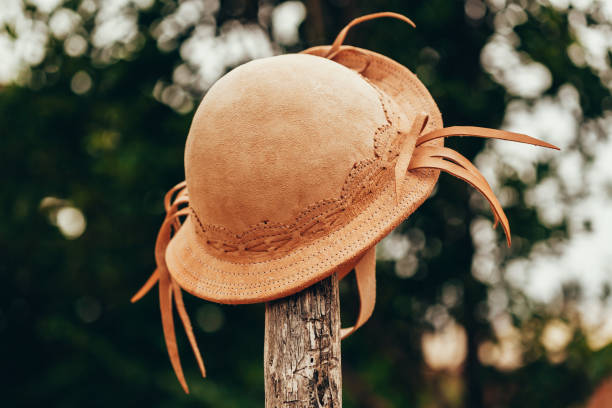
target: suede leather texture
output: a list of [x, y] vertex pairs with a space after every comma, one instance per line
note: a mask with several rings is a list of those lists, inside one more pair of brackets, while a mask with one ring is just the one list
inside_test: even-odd
[[[305, 51], [308, 55], [290, 55], [251, 62], [229, 73], [207, 94], [194, 118], [186, 148], [186, 177], [192, 212], [168, 246], [166, 256], [169, 271], [180, 286], [196, 296], [220, 303], [253, 303], [277, 299], [297, 292], [337, 271], [344, 275], [363, 255], [418, 207], [430, 195], [440, 171], [423, 169], [408, 172], [401, 188], [407, 194], [397, 200], [393, 178], [382, 180], [371, 200], [339, 227], [321, 234], [317, 239], [271, 259], [224, 259], [211, 249], [201, 225], [212, 221], [239, 234], [240, 230], [263, 221], [285, 222], [313, 201], [339, 197], [344, 180], [357, 160], [374, 156], [375, 133], [385, 120], [377, 92], [391, 101], [387, 105], [397, 127], [408, 128], [419, 112], [429, 117], [424, 133], [443, 127], [440, 112], [423, 84], [407, 68], [379, 54], [353, 47], [343, 46], [332, 61], [321, 57], [329, 47], [317, 47]], [[250, 99], [262, 91], [273, 92], [283, 103], [278, 104], [269, 95], [264, 99]], [[257, 101], [266, 107], [241, 106], [237, 101]], [[278, 147], [261, 146], [262, 140], [276, 142]], [[296, 129], [306, 132], [287, 136], [282, 133]], [[343, 95], [341, 99], [322, 100], [322, 94], [331, 99], [332, 95]], [[442, 140], [432, 140], [429, 145], [442, 146]], [[293, 183], [286, 183], [284, 177], [292, 177]], [[251, 149], [256, 153], [256, 159], [251, 159]], [[304, 96], [312, 91], [317, 97]], [[406, 141], [414, 146], [415, 140]], [[286, 94], [294, 98], [283, 99]], [[224, 187], [212, 192], [216, 186]]]
[[193, 209], [203, 223], [222, 226], [238, 234], [259, 223], [290, 223], [300, 211], [312, 204], [338, 196], [353, 164], [374, 156], [372, 134], [386, 121], [377, 92], [354, 71], [327, 59], [301, 54], [290, 54], [253, 61], [236, 68], [217, 82], [206, 95], [196, 112], [186, 144], [185, 157], [186, 178]]

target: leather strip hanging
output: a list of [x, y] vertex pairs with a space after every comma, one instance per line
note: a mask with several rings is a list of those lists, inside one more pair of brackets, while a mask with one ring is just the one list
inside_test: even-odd
[[365, 254], [362, 258], [356, 265], [354, 269], [357, 284], [360, 303], [360, 309], [357, 320], [354, 326], [341, 329], [341, 338], [343, 339], [353, 333], [365, 323], [369, 319], [373, 312], [375, 304], [376, 294], [376, 280], [375, 276], [376, 258], [376, 246], [372, 246]]
[[[183, 181], [171, 189], [166, 195], [164, 201], [166, 216], [158, 234], [155, 247], [155, 256], [157, 268], [141, 289], [132, 297], [131, 301], [135, 302], [142, 298], [157, 282], [159, 286], [159, 298], [162, 324], [167, 350], [175, 373], [184, 391], [189, 392], [180, 361], [176, 339], [173, 312], [173, 298], [202, 375], [206, 378], [206, 370], [195, 338], [190, 320], [185, 308], [180, 287], [169, 274], [165, 259], [166, 248], [172, 237], [181, 226], [180, 217], [187, 216], [190, 212], [189, 208], [178, 209], [188, 204], [188, 196], [185, 182]], [[172, 199], [176, 192], [176, 199]]]

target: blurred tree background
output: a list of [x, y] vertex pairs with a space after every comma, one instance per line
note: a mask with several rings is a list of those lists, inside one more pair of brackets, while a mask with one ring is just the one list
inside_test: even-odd
[[[583, 407], [599, 384], [612, 373], [612, 249], [612, 140], [612, 68], [612, 2], [584, 0], [308, 0], [300, 1], [195, 0], [1, 0], [0, 5], [0, 120], [2, 191], [0, 233], [0, 346], [2, 407], [59, 406], [259, 407], [263, 405], [263, 305], [221, 306], [186, 296], [210, 378], [200, 380], [184, 336], [178, 339], [192, 395], [184, 395], [172, 372], [164, 345], [156, 292], [133, 306], [128, 301], [154, 268], [153, 243], [163, 217], [162, 194], [183, 177], [183, 147], [194, 108], [213, 82], [231, 68], [252, 59], [330, 43], [344, 25], [361, 14], [385, 10], [404, 13], [418, 24], [415, 30], [395, 20], [375, 20], [352, 29], [347, 42], [391, 56], [417, 74], [438, 102], [447, 126], [469, 124], [521, 131], [561, 146], [561, 153], [480, 140], [449, 140], [449, 145], [477, 163], [502, 201], [513, 229], [513, 247], [506, 248], [500, 232], [494, 230], [485, 202], [465, 184], [443, 174], [433, 197], [380, 245], [378, 300], [372, 320], [343, 344], [344, 407]], [[354, 281], [341, 283], [342, 317], [348, 322], [356, 313]]]

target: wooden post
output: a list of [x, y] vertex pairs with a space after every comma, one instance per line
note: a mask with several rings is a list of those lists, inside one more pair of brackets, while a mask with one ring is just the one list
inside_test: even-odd
[[341, 408], [342, 402], [340, 327], [338, 284], [337, 274], [333, 275], [294, 295], [266, 304], [265, 320], [264, 360], [266, 408]]

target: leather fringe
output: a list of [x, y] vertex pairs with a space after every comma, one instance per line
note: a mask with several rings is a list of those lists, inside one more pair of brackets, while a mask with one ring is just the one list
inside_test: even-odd
[[185, 392], [190, 393], [186, 382], [181, 364], [176, 340], [173, 310], [173, 304], [175, 305], [203, 377], [206, 377], [206, 372], [202, 357], [195, 339], [191, 322], [185, 308], [181, 290], [178, 284], [169, 273], [165, 259], [166, 249], [172, 237], [181, 226], [181, 217], [189, 215], [189, 209], [185, 207], [189, 202], [188, 194], [184, 180], [171, 189], [164, 198], [164, 203], [166, 215], [157, 237], [155, 248], [155, 256], [157, 267], [151, 276], [139, 291], [132, 297], [131, 301], [135, 302], [141, 299], [157, 282], [159, 287], [159, 302], [164, 336], [169, 357], [177, 378]]

